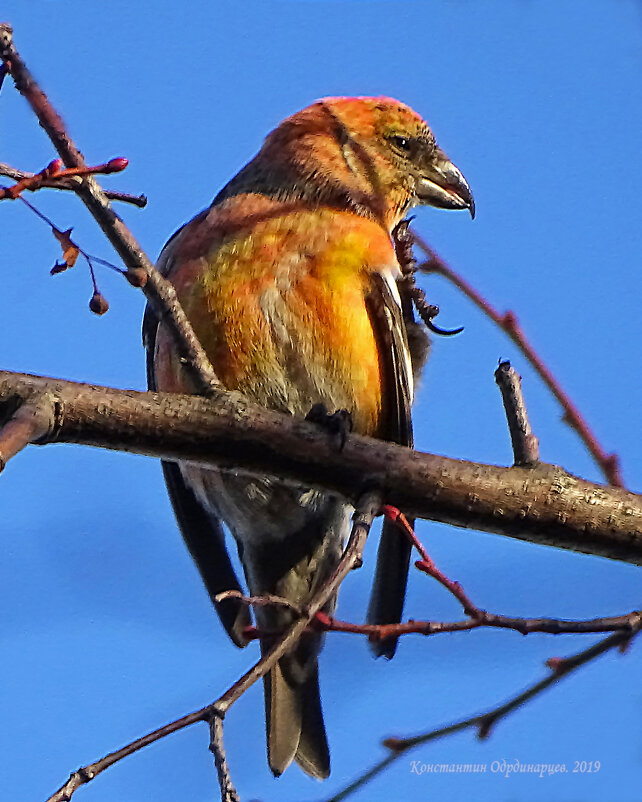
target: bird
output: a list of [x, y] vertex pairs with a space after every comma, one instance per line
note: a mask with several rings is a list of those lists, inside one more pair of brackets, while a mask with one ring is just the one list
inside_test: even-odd
[[[258, 153], [216, 195], [211, 205], [178, 230], [163, 248], [156, 267], [174, 285], [181, 303], [223, 386], [267, 408], [305, 417], [315, 408], [328, 416], [346, 412], [352, 431], [412, 447], [411, 407], [414, 382], [427, 354], [427, 337], [417, 321], [395, 249], [393, 233], [412, 207], [422, 205], [474, 213], [473, 193], [463, 175], [437, 144], [429, 125], [410, 106], [389, 97], [326, 97], [287, 117], [266, 138]], [[337, 566], [354, 508], [345, 497], [269, 476], [163, 461], [164, 477], [181, 532], [212, 600], [223, 591], [243, 591], [226, 544], [223, 522], [233, 537], [251, 596], [277, 596], [289, 603], [262, 605], [254, 610], [263, 655]], [[330, 774], [330, 756], [320, 699], [318, 661], [324, 635], [310, 632], [264, 678], [268, 765], [277, 777], [294, 761], [310, 776], [324, 780]], [[384, 521], [368, 615], [372, 624], [401, 621], [411, 548], [391, 523]], [[175, 349], [171, 333], [148, 306], [143, 326], [150, 390], [196, 394], [198, 390]], [[235, 645], [246, 646], [251, 618], [247, 605], [230, 596], [216, 606], [223, 625]], [[376, 649], [391, 658], [396, 643], [390, 639]], [[336, 596], [323, 607], [327, 615], [335, 611]]]

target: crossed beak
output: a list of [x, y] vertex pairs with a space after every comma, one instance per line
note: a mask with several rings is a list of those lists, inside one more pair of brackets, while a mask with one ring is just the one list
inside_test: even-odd
[[473, 220], [475, 215], [475, 204], [471, 189], [463, 175], [460, 171], [443, 153], [437, 152], [416, 182], [415, 192], [419, 202], [424, 204], [446, 209], [468, 209]]

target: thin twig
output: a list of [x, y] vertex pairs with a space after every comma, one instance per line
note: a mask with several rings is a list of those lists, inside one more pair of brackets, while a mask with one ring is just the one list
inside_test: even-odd
[[508, 361], [502, 361], [495, 372], [495, 379], [501, 393], [511, 438], [515, 466], [533, 466], [539, 462], [539, 441], [532, 431], [521, 386], [521, 378]]
[[632, 633], [616, 632], [585, 650], [564, 660], [553, 659], [547, 663], [553, 667], [550, 674], [503, 704], [480, 715], [476, 715], [447, 726], [439, 728], [417, 736], [407, 738], [391, 737], [384, 739], [383, 744], [391, 751], [388, 755], [347, 786], [322, 802], [340, 802], [362, 787], [413, 748], [461, 731], [473, 728], [478, 730], [478, 737], [483, 738], [488, 736], [492, 727], [511, 712], [535, 697], [567, 675], [611, 649], [627, 644], [642, 629], [642, 617]]
[[62, 250], [63, 261], [55, 263], [49, 272], [52, 276], [64, 272], [75, 265], [78, 256], [82, 255], [87, 262], [93, 287], [93, 294], [89, 303], [90, 310], [97, 314], [103, 314], [109, 310], [109, 303], [100, 292], [97, 283], [94, 264], [96, 262], [108, 267], [118, 273], [128, 275], [119, 267], [103, 259], [91, 255], [77, 244], [71, 237], [71, 228], [64, 231], [58, 228], [49, 217], [44, 214], [20, 194], [15, 196], [40, 219], [49, 225], [54, 236], [58, 241]]
[[[33, 189], [29, 187], [30, 191], [34, 191], [41, 188], [48, 188], [67, 191], [76, 191], [81, 182], [80, 177], [72, 177], [42, 178]], [[144, 208], [148, 201], [145, 195], [136, 195], [110, 190], [103, 190], [105, 197], [112, 201], [127, 203], [135, 206], [139, 208]], [[19, 170], [5, 163], [0, 163], [0, 176], [8, 177], [17, 182], [32, 179], [41, 174], [35, 174], [30, 172]]]
[[[141, 288], [155, 311], [171, 331], [181, 359], [192, 375], [198, 390], [208, 395], [215, 395], [220, 391], [221, 385], [179, 302], [174, 288], [154, 267], [131, 232], [113, 210], [106, 196], [93, 176], [82, 177], [76, 192], [116, 250], [127, 268], [126, 276], [133, 285]], [[8, 24], [0, 24], [0, 58], [8, 69], [18, 90], [28, 102], [67, 168], [87, 168], [84, 158], [67, 131], [63, 121], [35, 80], [14, 45], [12, 30]]]
[[210, 750], [213, 754], [218, 778], [221, 795], [221, 802], [240, 802], [240, 798], [233, 784], [226, 758], [223, 739], [223, 718], [215, 713], [210, 719]]
[[228, 590], [220, 593], [215, 596], [214, 600], [217, 604], [223, 601], [231, 598], [239, 601], [249, 606], [279, 606], [284, 607], [292, 611], [297, 615], [301, 615], [301, 610], [299, 606], [287, 599], [273, 594], [266, 594], [259, 596], [246, 596], [241, 592], [237, 590]]
[[413, 527], [403, 513], [397, 508], [391, 505], [383, 505], [382, 513], [398, 526], [402, 533], [406, 536], [421, 555], [421, 560], [415, 561], [415, 567], [434, 578], [452, 594], [461, 604], [464, 612], [473, 619], [482, 617], [482, 612], [468, 597], [459, 582], [452, 580], [440, 571], [417, 536]]
[[427, 273], [435, 273], [444, 277], [457, 287], [509, 336], [525, 356], [563, 408], [564, 412], [564, 419], [577, 433], [611, 485], [624, 487], [617, 454], [607, 454], [577, 408], [528, 341], [512, 311], [501, 314], [478, 292], [446, 263], [421, 237], [413, 232], [414, 239], [419, 248], [428, 256], [429, 260], [418, 266], [418, 270]]
[[364, 635], [374, 641], [384, 640], [390, 637], [399, 637], [406, 634], [417, 634], [428, 636], [437, 634], [467, 631], [482, 627], [496, 628], [514, 630], [523, 635], [532, 633], [563, 634], [583, 634], [619, 631], [629, 634], [638, 627], [642, 611], [633, 611], [625, 615], [582, 620], [571, 620], [548, 618], [513, 618], [503, 615], [493, 614], [479, 609], [479, 615], [474, 618], [451, 622], [410, 620], [402, 623], [382, 625], [356, 624], [344, 621], [319, 613], [311, 623], [313, 629]]
[[336, 591], [347, 574], [359, 563], [368, 533], [381, 504], [381, 497], [377, 491], [364, 493], [357, 504], [351, 533], [341, 558], [332, 574], [311, 600], [300, 618], [296, 620], [275, 646], [213, 703], [155, 730], [97, 761], [73, 773], [65, 784], [49, 798], [46, 802], [69, 802], [73, 793], [81, 786], [92, 780], [110, 766], [144, 747], [194, 723], [201, 721], [213, 722], [216, 717], [221, 720], [229, 709], [251, 685], [271, 670], [282, 656], [296, 644], [310, 621]]
[[50, 183], [71, 178], [80, 178], [92, 175], [106, 175], [122, 171], [129, 165], [126, 158], [119, 157], [98, 165], [63, 169], [63, 164], [61, 159], [52, 160], [40, 173], [26, 175], [10, 187], [0, 187], [0, 200], [8, 199], [15, 200], [25, 191], [35, 192], [42, 187], [45, 181]]
[[[469, 619], [465, 621], [447, 623], [443, 622], [412, 622], [379, 626], [373, 628], [356, 626], [348, 624], [343, 626], [343, 631], [361, 632], [376, 640], [412, 632], [429, 635], [439, 632], [448, 632], [469, 630], [481, 627], [492, 627], [516, 630], [524, 635], [533, 632], [545, 632], [554, 634], [600, 632], [618, 630], [631, 633], [641, 627], [642, 613], [638, 610], [621, 616], [593, 619], [585, 621], [572, 621], [556, 619], [531, 619], [515, 618], [489, 613], [472, 602], [459, 582], [451, 580], [437, 567], [405, 515], [392, 505], [383, 505], [381, 512], [392, 521], [410, 541], [412, 545], [421, 554], [421, 559], [415, 562], [415, 567], [434, 578], [458, 600]], [[317, 624], [332, 629], [334, 622], [328, 616], [326, 621], [317, 617]]]
[[215, 706], [209, 705], [201, 709], [191, 713], [157, 729], [134, 741], [124, 747], [109, 754], [97, 761], [79, 769], [71, 774], [67, 782], [46, 801], [48, 802], [69, 802], [74, 792], [80, 787], [88, 783], [108, 768], [124, 758], [165, 737], [197, 722], [208, 721], [214, 712]]

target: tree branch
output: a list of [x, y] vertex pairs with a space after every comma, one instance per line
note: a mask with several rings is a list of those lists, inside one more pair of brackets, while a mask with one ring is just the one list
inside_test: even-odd
[[614, 454], [607, 454], [598, 441], [576, 406], [562, 388], [549, 369], [525, 337], [514, 313], [510, 311], [501, 314], [473, 287], [458, 274], [419, 236], [413, 232], [413, 237], [416, 244], [429, 257], [426, 262], [419, 265], [417, 269], [425, 273], [434, 273], [442, 276], [453, 284], [507, 334], [522, 352], [564, 410], [564, 420], [575, 430], [598, 465], [609, 483], [616, 486], [624, 486], [619, 467], [618, 455]]
[[355, 500], [367, 486], [379, 488], [386, 501], [410, 515], [629, 562], [642, 565], [642, 497], [620, 488], [602, 486], [574, 476], [555, 466], [541, 464], [534, 468], [492, 466], [416, 452], [400, 446], [356, 435], [348, 436], [342, 451], [321, 426], [255, 406], [233, 394], [222, 393], [217, 399], [158, 393], [141, 393], [0, 371], [0, 413], [4, 406], [11, 415], [20, 404], [46, 394], [55, 399], [55, 428], [37, 443], [61, 442], [76, 443], [259, 473], [268, 473], [298, 480], [310, 486], [325, 488]]
[[54, 428], [55, 402], [53, 398], [44, 393], [20, 404], [0, 428], [0, 473], [4, 469], [8, 461], [28, 445], [46, 436]]
[[[4, 176], [18, 182], [28, 181], [40, 177], [36, 185], [25, 187], [31, 191], [42, 188], [48, 188], [60, 190], [76, 191], [82, 180], [78, 176], [66, 177], [47, 178], [40, 174], [19, 170], [5, 163], [0, 163], [0, 176]], [[147, 199], [145, 195], [137, 195], [110, 190], [103, 190], [105, 197], [110, 200], [127, 203], [143, 209], [147, 204]]]
[[408, 634], [418, 634], [424, 636], [473, 630], [482, 627], [505, 629], [513, 630], [523, 635], [534, 633], [543, 633], [556, 635], [565, 634], [590, 634], [608, 632], [634, 633], [639, 627], [642, 611], [636, 610], [624, 615], [581, 620], [571, 620], [547, 618], [513, 618], [505, 615], [489, 613], [480, 609], [478, 616], [458, 621], [447, 622], [443, 621], [413, 620], [396, 624], [379, 625], [363, 624], [356, 624], [327, 616], [318, 616], [312, 624], [312, 628], [323, 631], [365, 635], [374, 642], [392, 637], [396, 638]]
[[47, 802], [69, 802], [74, 792], [97, 777], [102, 772], [122, 759], [159, 740], [164, 737], [200, 721], [207, 721], [213, 713], [212, 704], [187, 715], [153, 731], [120, 749], [109, 754], [94, 763], [81, 768], [72, 773], [66, 783], [52, 795], [48, 798]]
[[[310, 601], [307, 608], [269, 652], [227, 690], [213, 703], [155, 730], [97, 761], [72, 773], [68, 781], [46, 801], [49, 802], [68, 802], [76, 790], [125, 757], [166, 736], [200, 721], [210, 721], [210, 747], [215, 743], [215, 750], [222, 743], [222, 720], [229, 709], [251, 685], [270, 671], [281, 657], [293, 648], [312, 619], [339, 587], [342, 581], [353, 568], [360, 564], [362, 552], [373, 520], [381, 506], [381, 497], [375, 492], [367, 492], [357, 502], [351, 533], [341, 558], [332, 574]], [[217, 766], [223, 802], [233, 802], [234, 798], [230, 793], [235, 791], [226, 768], [222, 771], [217, 758]], [[219, 729], [213, 730], [217, 718], [221, 723]]]
[[[141, 287], [150, 304], [172, 333], [180, 356], [191, 373], [199, 390], [211, 396], [220, 390], [220, 384], [206, 354], [180, 305], [174, 288], [154, 267], [131, 232], [112, 208], [106, 196], [93, 176], [85, 176], [74, 190], [85, 205], [122, 259], [127, 269], [126, 277], [135, 286]], [[61, 118], [33, 77], [14, 46], [11, 25], [0, 23], [0, 58], [9, 71], [18, 90], [28, 102], [67, 168], [87, 168], [85, 160], [67, 131]]]
[[215, 714], [210, 717], [210, 750], [213, 755], [217, 772], [221, 796], [221, 802], [240, 802], [240, 798], [233, 784], [227, 762], [223, 740], [223, 718], [219, 715]]
[[521, 387], [521, 378], [507, 360], [500, 363], [495, 373], [495, 380], [500, 389], [504, 406], [512, 444], [515, 465], [524, 466], [533, 466], [539, 462], [539, 443], [531, 428]]
[[384, 740], [383, 745], [389, 749], [390, 753], [355, 780], [331, 797], [322, 802], [340, 802], [362, 787], [413, 748], [467, 729], [477, 729], [479, 738], [486, 738], [494, 725], [514, 710], [534, 698], [563, 677], [614, 648], [622, 648], [642, 629], [641, 617], [633, 633], [616, 632], [583, 651], [565, 659], [553, 658], [546, 663], [552, 671], [549, 675], [502, 704], [483, 713], [431, 731], [417, 736], [405, 738], [391, 737]]

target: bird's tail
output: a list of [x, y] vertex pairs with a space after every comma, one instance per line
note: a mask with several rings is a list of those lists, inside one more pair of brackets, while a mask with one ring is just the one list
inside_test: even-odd
[[319, 779], [328, 778], [330, 771], [330, 758], [320, 699], [317, 662], [315, 658], [307, 668], [307, 675], [302, 682], [292, 682], [293, 678], [288, 676], [287, 666], [281, 661], [264, 679], [268, 760], [272, 772], [278, 777], [294, 759], [307, 774]]
[[[281, 538], [256, 537], [242, 545], [242, 560], [251, 594], [257, 596], [269, 594], [279, 597], [286, 603], [263, 604], [254, 608], [260, 636], [262, 654], [266, 655], [297, 618], [297, 610], [302, 609], [330, 577], [339, 560], [351, 510], [343, 500], [310, 494], [310, 509], [301, 506], [300, 497], [303, 491], [298, 491], [295, 525]], [[268, 762], [273, 773], [279, 776], [294, 759], [307, 774], [320, 779], [326, 778], [330, 771], [330, 759], [320, 699], [318, 657], [324, 638], [322, 633], [306, 631], [293, 647], [264, 678]], [[332, 616], [336, 602], [336, 595], [325, 603], [323, 611]]]
[[[330, 758], [320, 698], [318, 660], [318, 655], [322, 647], [324, 636], [317, 632], [305, 632], [292, 651], [281, 658], [277, 664], [264, 678], [265, 711], [268, 763], [273, 773], [279, 777], [294, 759], [307, 774], [319, 779], [325, 779], [330, 774]], [[269, 633], [284, 633], [296, 619], [296, 612], [278, 605], [267, 605], [256, 609], [256, 617], [259, 630], [265, 634], [261, 639], [261, 649], [263, 656], [272, 649], [278, 637]], [[280, 590], [287, 599], [283, 585], [291, 585], [296, 571], [292, 571], [289, 577], [284, 577]], [[331, 599], [326, 606], [329, 614], [334, 607], [335, 599]]]

